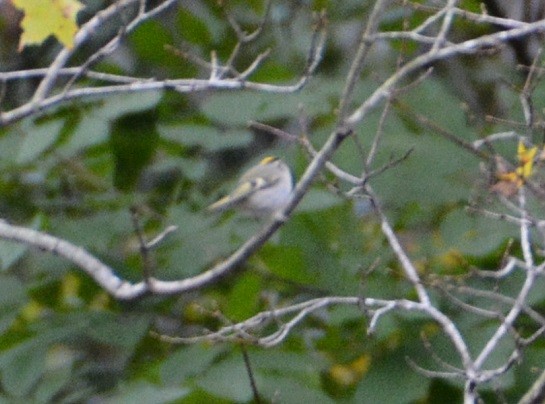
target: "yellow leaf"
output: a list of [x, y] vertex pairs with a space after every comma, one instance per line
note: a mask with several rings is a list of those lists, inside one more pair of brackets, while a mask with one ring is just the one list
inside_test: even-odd
[[523, 180], [527, 178], [531, 175], [533, 167], [533, 162], [529, 162], [519, 167], [516, 170], [516, 174], [518, 175], [521, 180]]
[[344, 386], [351, 386], [358, 382], [368, 370], [371, 363], [370, 355], [364, 354], [348, 364], [334, 364], [329, 370], [330, 377], [338, 384]]
[[34, 300], [32, 300], [23, 307], [20, 313], [21, 317], [25, 320], [30, 322], [34, 321], [42, 316], [47, 309], [41, 304]]
[[76, 275], [68, 273], [62, 280], [61, 285], [61, 295], [64, 301], [67, 305], [74, 306], [79, 303], [79, 297], [81, 282], [79, 278]]
[[518, 182], [519, 178], [519, 177], [518, 173], [514, 172], [506, 172], [504, 173], [497, 173], [496, 176], [500, 181], [512, 182], [514, 183]]
[[533, 157], [530, 159], [521, 166], [522, 170], [521, 174], [523, 178], [529, 178], [533, 171], [533, 161], [534, 163]]
[[103, 311], [108, 307], [108, 305], [110, 302], [110, 296], [105, 292], [101, 292], [94, 296], [89, 305], [90, 310]]
[[537, 152], [537, 147], [535, 146], [529, 149], [525, 145], [522, 141], [518, 143], [517, 154], [519, 161], [523, 164], [527, 163], [529, 160], [533, 160]]
[[329, 370], [330, 377], [338, 384], [344, 386], [348, 386], [352, 385], [357, 381], [357, 377], [353, 371], [349, 367], [345, 365], [336, 364], [332, 366]]
[[518, 146], [517, 155], [520, 164], [517, 172], [521, 177], [525, 179], [529, 177], [532, 173], [533, 169], [533, 165], [534, 159], [537, 153], [537, 147], [533, 147], [529, 149], [525, 146], [523, 142], [519, 142]]
[[521, 176], [520, 172], [521, 168], [519, 166], [516, 171], [502, 172], [497, 172], [496, 176], [499, 181], [494, 184], [491, 188], [492, 192], [497, 192], [506, 197], [510, 197], [516, 194], [518, 189], [522, 186], [524, 182]]
[[55, 36], [66, 48], [72, 48], [74, 43], [74, 38], [78, 30], [76, 22], [76, 14], [85, 6], [77, 0], [11, 0], [14, 6], [20, 9], [24, 12], [24, 16], [21, 22], [22, 33], [19, 44], [19, 52], [26, 46], [34, 44], [40, 44], [51, 35]]
[[353, 361], [350, 364], [350, 366], [354, 372], [355, 372], [360, 376], [364, 375], [368, 370], [370, 366], [371, 359], [369, 355], [364, 354], [357, 358]]

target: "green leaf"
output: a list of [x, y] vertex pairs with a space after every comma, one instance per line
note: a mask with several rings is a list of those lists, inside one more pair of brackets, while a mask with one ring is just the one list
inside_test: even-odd
[[[297, 263], [301, 261], [296, 258], [294, 262], [295, 266], [292, 273], [288, 272], [291, 267], [289, 263], [285, 263], [285, 276], [300, 276], [297, 274], [306, 274], [300, 280], [306, 279], [305, 283], [331, 291], [335, 294], [347, 294], [358, 293], [359, 278], [357, 273], [358, 267], [344, 265], [345, 263], [353, 264], [354, 249], [361, 249], [361, 234], [358, 225], [359, 221], [355, 219], [349, 206], [342, 205], [323, 211], [296, 215], [286, 224], [281, 234], [280, 246], [297, 246], [301, 253], [304, 266]], [[382, 250], [378, 249], [372, 253], [363, 255], [359, 253], [359, 265], [365, 266], [367, 262], [371, 263]], [[271, 262], [275, 270], [281, 270], [279, 265], [275, 264], [274, 258]], [[298, 267], [305, 268], [302, 272]], [[292, 253], [288, 249], [288, 254]]]
[[64, 387], [68, 385], [71, 381], [73, 376], [73, 370], [72, 366], [64, 366], [57, 369], [48, 369], [43, 376], [43, 377], [39, 384], [35, 390], [33, 395], [37, 403], [48, 403], [53, 401], [56, 394], [62, 391]]
[[8, 275], [0, 275], [0, 308], [9, 307], [16, 305], [20, 305], [25, 302], [27, 297], [25, 285], [18, 279], [14, 276]]
[[185, 40], [197, 44], [209, 45], [211, 41], [211, 36], [208, 30], [208, 25], [190, 11], [184, 8], [178, 8], [177, 25], [179, 27], [180, 33]]
[[47, 349], [47, 345], [37, 344], [20, 352], [16, 359], [7, 366], [2, 369], [2, 385], [6, 391], [15, 396], [23, 396], [29, 393], [30, 389], [35, 385], [44, 372], [45, 366], [45, 360]]
[[448, 214], [441, 224], [441, 234], [445, 245], [449, 246], [449, 248], [457, 250], [465, 254], [477, 256], [486, 254], [497, 248], [501, 244], [505, 242], [509, 237], [517, 237], [517, 227], [505, 222], [476, 215], [471, 215], [461, 210], [455, 210]]
[[249, 353], [251, 363], [253, 367], [263, 373], [273, 374], [274, 373], [286, 375], [293, 379], [304, 381], [308, 384], [319, 385], [319, 377], [316, 370], [326, 365], [327, 361], [323, 358], [314, 356], [308, 352], [301, 353], [282, 350], [252, 350]]
[[25, 286], [20, 280], [15, 277], [10, 275], [2, 274], [0, 277], [0, 335], [7, 331], [13, 324], [19, 315], [20, 308], [24, 306], [28, 300], [28, 298]]
[[302, 201], [298, 207], [297, 206], [296, 212], [312, 212], [327, 209], [343, 202], [343, 200], [337, 196], [330, 192], [320, 189], [311, 189], [304, 197]]
[[261, 249], [259, 253], [260, 258], [262, 258], [268, 270], [281, 278], [295, 282], [307, 283], [311, 282], [312, 278], [307, 268], [305, 258], [302, 250], [298, 247], [287, 245], [274, 245], [268, 244]]
[[[177, 64], [185, 63], [178, 58], [171, 55], [164, 50], [165, 44], [170, 44], [175, 43], [171, 33], [165, 25], [153, 20], [147, 20], [142, 23], [131, 33], [130, 42], [139, 59], [137, 60], [146, 60], [148, 65], [154, 63], [162, 67], [170, 67]], [[136, 93], [136, 95], [141, 95], [141, 93]]]
[[197, 385], [208, 393], [221, 398], [231, 400], [238, 402], [248, 402], [252, 397], [252, 393], [246, 368], [243, 361], [242, 355], [236, 352], [214, 366], [202, 377], [197, 380]]
[[13, 165], [17, 156], [20, 151], [21, 137], [18, 125], [14, 125], [11, 129], [5, 133], [1, 133], [0, 140], [0, 166], [4, 169]]
[[310, 115], [319, 115], [331, 113], [331, 98], [338, 90], [338, 82], [316, 76], [307, 86], [298, 93], [286, 94], [240, 92], [227, 92], [214, 94], [202, 104], [202, 112], [212, 120], [226, 126], [246, 126], [249, 121], [272, 121], [292, 117], [294, 112], [301, 107], [305, 107], [305, 112]]
[[318, 370], [326, 365], [327, 361], [318, 356], [313, 355], [308, 352], [300, 353], [277, 350], [249, 350], [248, 355], [258, 385], [258, 389], [262, 395], [272, 401], [276, 400], [283, 403], [295, 403], [308, 402], [327, 403], [334, 402], [323, 392]]
[[230, 252], [231, 247], [229, 242], [231, 234], [228, 226], [219, 226], [212, 229], [212, 224], [218, 218], [190, 211], [186, 208], [181, 206], [170, 210], [166, 222], [179, 226], [178, 230], [170, 236], [158, 253], [161, 264], [161, 277], [177, 279], [184, 276], [194, 275], [200, 271], [209, 263]]
[[186, 388], [156, 386], [150, 383], [141, 381], [134, 381], [122, 385], [116, 393], [108, 397], [104, 402], [114, 404], [132, 404], [136, 403], [143, 404], [155, 404], [170, 403], [176, 400], [180, 400], [188, 394], [190, 390]]
[[157, 106], [163, 95], [163, 90], [155, 90], [152, 91], [137, 93], [117, 95], [106, 97], [101, 100], [101, 108], [95, 113], [95, 117], [97, 114], [109, 120], [113, 120], [125, 115], [152, 109]]
[[[415, 92], [411, 91], [403, 101], [408, 106], [410, 113], [402, 109], [390, 117], [383, 128], [379, 151], [373, 168], [377, 169], [412, 150], [408, 158], [370, 181], [381, 198], [383, 205], [389, 209], [390, 218], [395, 221], [398, 215], [406, 213], [406, 208], [416, 204], [423, 212], [427, 221], [435, 219], [440, 207], [468, 199], [468, 188], [475, 184], [479, 175], [479, 159], [458, 146], [435, 131], [424, 129], [412, 114], [419, 113], [463, 140], [470, 141], [475, 139], [474, 130], [468, 127], [458, 99], [446, 91], [440, 81], [426, 80]], [[362, 168], [358, 148], [345, 148], [342, 153], [335, 156], [335, 160], [343, 167], [350, 163], [351, 172], [361, 172]], [[375, 133], [380, 116], [377, 112], [366, 120], [366, 126], [360, 130], [362, 134]], [[361, 135], [360, 139], [364, 144], [365, 149], [369, 148], [373, 137]]]
[[219, 355], [225, 351], [225, 347], [219, 346], [195, 345], [181, 347], [171, 354], [162, 364], [160, 372], [162, 383], [166, 385], [175, 385], [185, 383], [189, 379], [201, 374], [210, 367], [213, 362]]
[[[0, 352], [0, 369], [4, 370], [10, 367], [12, 363], [16, 362], [18, 360], [19, 356], [36, 349], [45, 347], [63, 340], [81, 331], [81, 329], [87, 326], [88, 321], [80, 319], [80, 321], [60, 321], [60, 325], [57, 327], [42, 324], [46, 329], [42, 329], [36, 336], [25, 339], [17, 344], [6, 349], [6, 347], [0, 347], [4, 350]], [[66, 317], [65, 319], [71, 319], [71, 317]]]
[[185, 124], [183, 125], [177, 125], [159, 126], [158, 131], [162, 137], [187, 147], [201, 147], [207, 151], [213, 152], [229, 148], [236, 148], [248, 146], [253, 138], [250, 132], [246, 131], [229, 130], [220, 132], [215, 128], [210, 126]]
[[365, 404], [370, 403], [404, 404], [425, 399], [430, 381], [430, 379], [423, 376], [412, 370], [407, 363], [405, 359], [405, 355], [401, 352], [397, 352], [386, 357], [382, 357], [378, 360], [372, 363], [370, 370], [359, 384], [354, 395], [354, 402]]
[[190, 159], [177, 159], [176, 163], [181, 169], [184, 176], [193, 181], [200, 181], [205, 177], [206, 173], [207, 163], [201, 159], [196, 160]]
[[102, 116], [94, 110], [91, 110], [83, 115], [83, 117], [74, 132], [70, 137], [67, 143], [61, 146], [60, 151], [67, 157], [80, 152], [88, 147], [103, 143], [107, 141], [109, 132], [109, 122]]
[[3, 333], [9, 330], [13, 325], [19, 316], [19, 313], [16, 311], [11, 307], [9, 308], [4, 308], [0, 309], [0, 333]]
[[22, 137], [22, 141], [15, 161], [19, 164], [27, 164], [32, 162], [55, 143], [63, 126], [63, 122], [59, 120], [44, 122], [46, 123], [38, 124], [37, 124], [28, 120], [22, 126], [20, 132]]
[[265, 377], [260, 385], [260, 392], [272, 402], [279, 402], [289, 404], [314, 403], [326, 404], [330, 403], [332, 404], [336, 402], [329, 397], [320, 389], [319, 385], [313, 386], [301, 382], [283, 374], [277, 375], [269, 375]]
[[153, 108], [158, 104], [162, 97], [163, 91], [150, 91], [150, 92], [116, 95], [92, 99], [81, 114], [81, 119], [74, 132], [64, 144], [60, 147], [59, 151], [66, 156], [70, 156], [88, 147], [107, 142], [109, 134], [111, 121], [124, 115], [148, 110]]
[[50, 218], [50, 231], [57, 236], [68, 240], [87, 249], [102, 252], [108, 251], [111, 246], [112, 240], [125, 235], [130, 234], [132, 230], [129, 216], [127, 212], [103, 211], [92, 214], [82, 218], [73, 218], [67, 221], [65, 216]]
[[147, 333], [151, 321], [150, 317], [141, 314], [137, 315], [126, 314], [114, 315], [109, 315], [106, 313], [101, 313], [102, 315], [93, 322], [89, 331], [89, 336], [104, 344], [115, 345], [131, 351]]
[[152, 111], [125, 115], [117, 120], [113, 123], [110, 137], [110, 144], [115, 163], [114, 180], [115, 188], [125, 191], [130, 191], [135, 187], [142, 171], [150, 162], [155, 153], [159, 139], [159, 135], [155, 128], [156, 114]]
[[228, 303], [225, 309], [225, 315], [233, 321], [242, 321], [255, 313], [260, 297], [263, 286], [261, 278], [253, 273], [247, 272], [240, 276], [236, 281], [226, 299]]

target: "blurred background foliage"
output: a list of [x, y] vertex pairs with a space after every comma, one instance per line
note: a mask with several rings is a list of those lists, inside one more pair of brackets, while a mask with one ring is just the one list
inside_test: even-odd
[[[362, 25], [374, 3], [370, 1], [274, 0], [263, 32], [256, 41], [244, 46], [235, 67], [243, 71], [258, 53], [270, 48], [271, 54], [251, 80], [273, 83], [295, 82], [303, 71], [312, 33], [312, 11], [327, 10], [329, 35], [324, 60], [308, 86], [296, 94], [214, 91], [184, 95], [171, 92], [151, 92], [84, 99], [0, 129], [0, 212], [10, 222], [38, 228], [87, 248], [129, 281], [142, 279], [142, 262], [129, 210], [134, 207], [149, 238], [173, 223], [179, 227], [154, 253], [155, 275], [163, 279], [179, 279], [196, 274], [226, 256], [258, 228], [258, 224], [234, 214], [210, 217], [202, 209], [230, 189], [239, 173], [268, 153], [285, 158], [299, 178], [309, 159], [299, 147], [247, 126], [250, 120], [276, 126], [298, 136], [304, 131], [318, 148], [333, 128], [335, 112]], [[57, 257], [0, 241], [0, 401], [139, 403], [251, 402], [253, 398], [241, 348], [231, 344], [175, 346], [149, 336], [150, 328], [169, 335], [192, 336], [264, 310], [320, 296], [337, 295], [394, 298], [413, 297], [365, 199], [355, 202], [341, 196], [348, 188], [325, 172], [279, 234], [245, 264], [244, 270], [207, 289], [173, 297], [146, 297], [134, 302], [115, 302], [83, 273]], [[488, 114], [522, 123], [517, 91], [524, 79], [509, 48], [488, 57], [464, 57], [439, 63], [431, 76], [398, 96], [387, 118], [374, 169], [413, 150], [406, 160], [371, 181], [401, 238], [422, 273], [464, 274], [472, 263], [490, 269], [497, 268], [507, 239], [516, 236], [516, 228], [464, 212], [467, 202], [492, 203], [478, 159], [417, 120], [419, 114], [464, 140], [472, 141], [491, 133], [511, 129], [508, 125], [485, 119]], [[357, 308], [335, 307], [311, 316], [280, 346], [268, 350], [246, 347], [259, 391], [265, 402], [429, 403], [458, 401], [461, 389], [455, 381], [430, 380], [415, 372], [406, 362], [407, 356], [421, 366], [435, 367], [420, 338], [423, 332], [444, 359], [457, 360], [436, 325], [413, 314], [383, 317], [374, 335], [367, 336], [365, 314]], [[183, 2], [129, 34], [118, 50], [95, 66], [96, 70], [145, 77], [168, 78], [207, 77], [207, 71], [172, 52], [175, 47], [207, 59], [213, 50], [225, 62], [237, 40], [216, 1], [202, 1]], [[59, 47], [54, 40], [17, 54], [17, 20], [5, 2], [0, 10], [0, 70], [8, 71], [48, 66]], [[423, 50], [411, 42], [377, 42], [367, 60], [354, 100], [356, 106], [395, 70], [400, 57], [407, 61]], [[348, 140], [333, 158], [335, 163], [357, 176], [364, 170], [362, 154], [368, 151], [379, 124], [379, 110], [357, 128], [358, 143]], [[525, 362], [490, 387], [489, 402], [520, 395], [533, 379], [531, 366], [542, 366], [544, 351], [536, 346]], [[440, 306], [459, 323], [465, 337], [479, 347], [492, 325], [445, 302]], [[265, 1], [231, 0], [225, 5], [244, 29], [256, 29], [265, 11]], [[401, 30], [404, 23], [415, 26], [430, 14], [423, 11], [413, 12], [397, 3], [390, 7], [382, 19], [380, 30]], [[1, 108], [14, 108], [30, 95], [38, 80], [7, 82]], [[119, 30], [118, 25], [108, 23], [73, 60], [80, 63]], [[452, 35], [460, 39], [493, 32], [495, 27], [456, 20]], [[80, 18], [83, 22], [107, 5], [108, 1], [88, 0]], [[513, 161], [517, 145], [511, 141], [503, 150]], [[461, 6], [478, 12], [478, 1], [464, 0]], [[538, 89], [533, 102], [543, 105], [542, 89]]]

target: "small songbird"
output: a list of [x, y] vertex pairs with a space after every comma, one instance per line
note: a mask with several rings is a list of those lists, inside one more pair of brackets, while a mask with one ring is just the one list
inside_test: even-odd
[[286, 206], [290, 199], [290, 196], [293, 189], [293, 181], [291, 172], [288, 166], [282, 161], [275, 157], [265, 157], [259, 164], [251, 168], [242, 175], [235, 188], [231, 193], [209, 206], [207, 210], [213, 212], [221, 212], [233, 208], [237, 209], [249, 216], [260, 218], [266, 217]]

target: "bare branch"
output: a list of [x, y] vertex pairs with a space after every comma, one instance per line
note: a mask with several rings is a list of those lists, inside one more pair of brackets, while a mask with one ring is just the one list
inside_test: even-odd
[[542, 403], [545, 399], [545, 371], [543, 371], [535, 382], [518, 403], [519, 404], [537, 404]]
[[20, 243], [47, 251], [60, 256], [82, 269], [98, 283], [102, 287], [116, 298], [121, 299], [129, 299], [141, 296], [147, 291], [147, 285], [143, 282], [132, 284], [119, 278], [112, 269], [97, 259], [91, 254], [80, 247], [78, 247], [69, 242], [35, 230], [23, 227], [11, 225], [4, 220], [0, 220], [0, 237], [4, 239]]
[[[74, 45], [71, 49], [65, 48], [58, 54], [54, 61], [50, 66], [47, 73], [36, 90], [31, 102], [35, 109], [39, 109], [41, 102], [45, 99], [52, 88], [58, 76], [58, 72], [67, 62], [71, 56], [94, 32], [98, 30], [103, 21], [112, 17], [124, 8], [128, 7], [140, 0], [121, 0], [99, 12], [92, 18], [82, 26], [74, 38]], [[135, 27], [144, 20], [153, 16], [162, 11], [171, 5], [174, 4], [175, 0], [166, 0], [151, 11], [143, 14], [132, 23], [131, 28]], [[119, 41], [119, 35], [110, 43], [105, 47], [115, 46]]]
[[339, 116], [342, 121], [348, 113], [348, 109], [352, 99], [352, 95], [355, 89], [356, 84], [363, 68], [365, 59], [371, 47], [368, 38], [376, 32], [382, 14], [389, 0], [377, 0], [369, 17], [366, 28], [363, 30], [357, 50], [352, 62], [340, 101], [339, 108]]
[[[521, 312], [530, 291], [534, 285], [536, 276], [537, 275], [534, 267], [532, 254], [530, 249], [529, 236], [529, 230], [525, 220], [523, 220], [520, 225], [521, 241], [525, 263], [528, 269], [524, 283], [520, 289], [519, 293], [513, 306], [492, 337], [488, 341], [485, 346], [475, 360], [475, 365], [477, 368], [481, 367], [490, 354], [493, 352], [499, 342], [513, 325], [520, 312]], [[524, 191], [522, 187], [519, 193], [519, 203], [522, 211], [526, 212], [526, 201]], [[523, 213], [523, 219], [527, 214]]]
[[[223, 78], [223, 73], [226, 69], [232, 72], [232, 66], [222, 67], [216, 59], [209, 64], [212, 68], [210, 78], [206, 80], [191, 79], [169, 80], [140, 79], [136, 78], [132, 79], [122, 76], [109, 75], [93, 72], [87, 72], [88, 65], [92, 64], [95, 60], [92, 56], [85, 65], [75, 68], [62, 69], [75, 50], [97, 29], [101, 22], [115, 14], [119, 8], [129, 6], [139, 0], [123, 0], [102, 11], [82, 26], [76, 37], [74, 49], [70, 50], [63, 49], [48, 69], [42, 69], [19, 74], [0, 73], [0, 79], [20, 79], [32, 76], [44, 76], [31, 101], [7, 112], [0, 113], [0, 128], [23, 118], [46, 110], [71, 100], [83, 98], [87, 99], [98, 96], [105, 96], [115, 94], [171, 89], [180, 93], [192, 93], [216, 89], [231, 90], [238, 90], [245, 89], [265, 92], [284, 93], [293, 93], [305, 86], [316, 70], [323, 54], [326, 36], [326, 21], [325, 14], [318, 16], [308, 57], [307, 65], [302, 75], [295, 84], [283, 86], [264, 83], [249, 82], [245, 79], [256, 70], [265, 57], [266, 53], [259, 54], [256, 58], [244, 72], [237, 76], [227, 79]], [[61, 93], [48, 96], [58, 77], [73, 73], [75, 78], [82, 75], [123, 84], [116, 85], [69, 89], [73, 82]], [[175, 0], [166, 0], [161, 5], [138, 17], [129, 24], [124, 30], [129, 31], [142, 22], [168, 7]], [[103, 52], [108, 52], [117, 46], [121, 37], [119, 34], [107, 45], [103, 48]]]
[[386, 81], [354, 111], [345, 119], [345, 124], [351, 127], [360, 122], [365, 117], [381, 102], [390, 96], [395, 87], [399, 82], [410, 74], [436, 61], [447, 59], [456, 55], [467, 54], [473, 54], [484, 48], [501, 44], [509, 40], [545, 31], [545, 19], [534, 23], [530, 23], [522, 27], [482, 36], [478, 38], [465, 41], [461, 43], [444, 47], [434, 52], [428, 52], [415, 58], [404, 66]]

